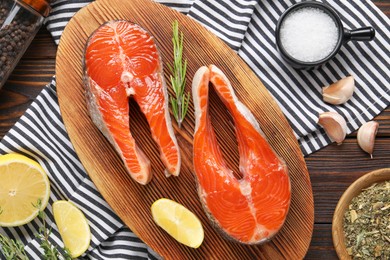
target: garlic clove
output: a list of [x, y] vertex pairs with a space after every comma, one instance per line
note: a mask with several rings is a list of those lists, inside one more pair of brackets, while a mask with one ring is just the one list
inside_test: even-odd
[[375, 121], [371, 121], [364, 123], [359, 129], [357, 135], [357, 139], [358, 143], [362, 150], [370, 154], [371, 158], [373, 158], [373, 153], [375, 141], [375, 138], [379, 127], [379, 123]]
[[343, 104], [349, 100], [352, 96], [354, 92], [355, 86], [354, 76], [348, 76], [328, 86], [322, 88], [322, 90], [323, 100], [328, 103], [335, 105], [338, 105]]
[[336, 112], [324, 112], [319, 115], [318, 124], [323, 127], [328, 136], [339, 145], [343, 142], [346, 136], [347, 128], [347, 124], [345, 120], [341, 115]]

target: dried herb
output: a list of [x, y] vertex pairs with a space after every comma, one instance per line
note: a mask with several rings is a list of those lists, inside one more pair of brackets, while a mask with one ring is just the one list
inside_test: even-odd
[[345, 213], [344, 218], [344, 229], [347, 251], [350, 256], [354, 259], [390, 259], [390, 181], [377, 183], [362, 191], [359, 195], [352, 199], [348, 209]]

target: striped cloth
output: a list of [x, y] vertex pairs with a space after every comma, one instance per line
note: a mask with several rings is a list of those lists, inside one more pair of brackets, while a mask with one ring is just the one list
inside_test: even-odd
[[[275, 48], [274, 30], [278, 18], [286, 8], [297, 1], [249, 0], [159, 0], [159, 2], [190, 16], [205, 26], [228, 44], [249, 66], [259, 77], [277, 101], [292, 127], [301, 147], [303, 154], [307, 155], [331, 143], [324, 131], [316, 124], [319, 113], [325, 111], [336, 111], [345, 117], [348, 123], [348, 133], [352, 132], [365, 122], [370, 120], [390, 104], [389, 84], [390, 66], [390, 23], [388, 18], [369, 1], [342, 1], [332, 0], [326, 1], [338, 11], [346, 28], [356, 28], [371, 25], [377, 30], [376, 39], [370, 43], [351, 42], [344, 46], [337, 57], [320, 69], [313, 71], [296, 71], [282, 61]], [[88, 259], [154, 259], [159, 257], [132, 233], [113, 212], [91, 182], [77, 156], [67, 135], [59, 110], [54, 78], [52, 83], [46, 86], [27, 111], [3, 139], [0, 144], [0, 153], [18, 152], [36, 160], [44, 167], [50, 178], [52, 190], [48, 207], [45, 209], [49, 226], [53, 223], [51, 204], [58, 199], [70, 199], [84, 212], [89, 222], [92, 233], [91, 245], [83, 258]], [[85, 0], [57, 0], [53, 5], [52, 11], [45, 23], [57, 44], [68, 21], [78, 10], [90, 2]], [[356, 82], [356, 90], [351, 100], [341, 106], [332, 106], [322, 102], [321, 87], [349, 75], [354, 75]], [[17, 228], [0, 228], [1, 233], [21, 240], [26, 246], [26, 250], [31, 259], [39, 259], [42, 251], [39, 247], [39, 242], [33, 237], [41, 224], [37, 219], [28, 224]], [[54, 223], [50, 239], [54, 244], [63, 245]]]

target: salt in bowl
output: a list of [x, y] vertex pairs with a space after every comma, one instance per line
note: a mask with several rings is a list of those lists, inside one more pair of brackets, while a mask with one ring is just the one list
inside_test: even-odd
[[330, 5], [315, 1], [304, 1], [293, 5], [286, 10], [281, 16], [278, 21], [275, 32], [276, 42], [276, 46], [283, 59], [293, 67], [297, 69], [303, 69], [307, 70], [317, 68], [332, 59], [339, 51], [342, 45], [352, 40], [361, 41], [371, 41], [375, 36], [375, 30], [371, 27], [367, 27], [351, 30], [345, 29], [338, 14]]

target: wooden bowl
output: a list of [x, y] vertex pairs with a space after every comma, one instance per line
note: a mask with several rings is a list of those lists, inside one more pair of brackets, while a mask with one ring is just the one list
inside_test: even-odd
[[390, 168], [385, 168], [370, 172], [362, 176], [349, 186], [340, 199], [337, 205], [333, 216], [332, 227], [332, 233], [333, 243], [337, 254], [340, 259], [351, 259], [347, 252], [344, 240], [343, 221], [344, 214], [350, 203], [352, 199], [360, 193], [363, 189], [368, 187], [374, 183], [379, 182], [390, 180]]

